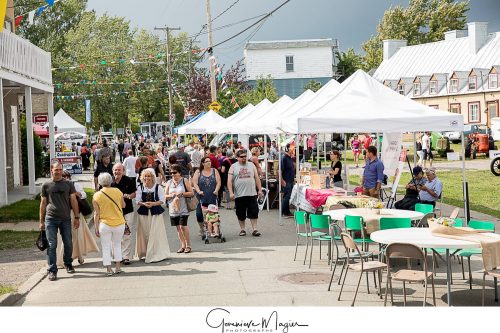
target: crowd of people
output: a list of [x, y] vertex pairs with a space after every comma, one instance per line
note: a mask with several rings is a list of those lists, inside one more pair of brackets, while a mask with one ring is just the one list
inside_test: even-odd
[[[101, 241], [102, 261], [108, 276], [122, 273], [122, 265], [130, 265], [133, 259], [143, 260], [147, 263], [158, 262], [170, 258], [170, 249], [164, 224], [166, 204], [171, 226], [176, 228], [179, 241], [178, 253], [192, 253], [190, 230], [188, 223], [190, 212], [194, 211], [201, 236], [220, 238], [221, 222], [218, 211], [224, 202], [229, 210], [234, 202], [236, 217], [240, 226], [239, 236], [246, 236], [245, 219], [250, 219], [252, 236], [259, 237], [258, 222], [259, 209], [257, 199], [263, 196], [260, 176], [262, 172], [258, 161], [259, 151], [253, 149], [253, 159], [241, 144], [208, 147], [191, 141], [187, 147], [182, 144], [170, 147], [166, 144], [144, 140], [120, 140], [117, 145], [110, 145], [104, 140], [98, 144], [78, 146], [85, 169], [93, 168], [95, 194], [92, 200], [93, 214], [86, 216], [80, 213], [80, 199], [85, 200], [85, 193], [79, 183], [70, 181], [71, 175], [56, 161], [50, 167], [52, 179], [43, 185], [40, 209], [40, 229], [45, 229], [49, 240], [48, 257], [49, 280], [56, 281], [58, 268], [64, 267], [68, 273], [74, 273], [73, 259], [83, 265], [85, 255], [99, 250], [87, 224], [94, 227], [95, 236]], [[57, 257], [57, 233], [61, 234], [59, 261]], [[132, 241], [135, 237], [135, 252]]]

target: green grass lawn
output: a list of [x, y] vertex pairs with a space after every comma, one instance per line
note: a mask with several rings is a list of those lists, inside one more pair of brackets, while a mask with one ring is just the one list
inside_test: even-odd
[[22, 231], [2, 230], [0, 233], [0, 250], [17, 249], [27, 248], [34, 247], [37, 236], [38, 238], [39, 231]]
[[[472, 210], [494, 216], [500, 219], [500, 177], [495, 177], [489, 170], [471, 171], [466, 172], [468, 181], [470, 208]], [[443, 202], [458, 207], [463, 207], [462, 171], [444, 171], [438, 173], [438, 178], [443, 182]], [[407, 184], [410, 179], [410, 173], [404, 173], [401, 178], [400, 184]], [[352, 184], [359, 184], [361, 178], [355, 174], [349, 177]]]
[[16, 288], [9, 286], [0, 285], [0, 296], [4, 294], [5, 294], [16, 291]]
[[[39, 218], [39, 211], [40, 199], [23, 199], [23, 200], [7, 206], [0, 208], [0, 222], [32, 221], [37, 221]], [[87, 195], [87, 200], [91, 206], [92, 204], [92, 198], [95, 191], [89, 188], [84, 188]]]

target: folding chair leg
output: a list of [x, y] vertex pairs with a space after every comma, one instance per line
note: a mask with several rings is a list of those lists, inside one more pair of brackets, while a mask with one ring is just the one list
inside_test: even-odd
[[366, 277], [367, 289], [367, 293], [370, 294], [369, 283], [369, 274], [370, 273], [366, 272]]
[[[332, 290], [331, 289], [331, 285], [333, 281], [334, 274], [336, 270], [338, 259], [338, 257], [335, 261], [335, 264], [332, 272], [331, 279], [329, 284], [328, 291]], [[341, 277], [341, 275], [339, 278], [340, 281]]]
[[406, 290], [405, 281], [403, 281], [403, 292], [404, 302], [404, 306], [406, 306]]
[[470, 255], [468, 258], [469, 277], [469, 282], [470, 290], [472, 290], [472, 279], [471, 266]]
[[294, 262], [296, 259], [298, 248], [299, 240], [297, 235], [297, 237], [295, 251], [294, 258]]
[[[338, 297], [338, 301], [340, 301], [340, 298], [342, 293], [346, 278], [348, 269], [348, 264], [347, 264], [346, 271], [344, 275], [344, 276], [341, 287]], [[347, 260], [345, 261], [347, 262]]]
[[433, 305], [436, 306], [436, 302], [435, 291], [434, 278], [432, 274], [431, 277], [432, 288], [433, 300]]
[[461, 265], [463, 280], [465, 280], [464, 264], [464, 260], [463, 256], [461, 261]]
[[389, 280], [390, 291], [391, 295], [391, 304], [392, 306], [394, 302], [393, 299], [393, 291], [392, 284], [392, 280], [393, 279]]
[[338, 285], [342, 284], [341, 283], [341, 279], [344, 271], [345, 266], [347, 262], [347, 259], [345, 259], [342, 268], [340, 275], [339, 282], [338, 280]]
[[353, 301], [352, 302], [351, 306], [354, 306], [356, 298], [359, 288], [363, 273], [364, 272], [360, 272], [360, 274], [357, 285]]
[[322, 257], [322, 242], [323, 241], [319, 240], [319, 258], [321, 261]]
[[382, 298], [382, 290], [381, 292], [382, 284], [382, 270], [380, 270], [378, 271], [379, 287], [379, 296], [381, 300]]
[[425, 288], [424, 295], [424, 299], [423, 304], [424, 308], [426, 306], [427, 298], [427, 291], [428, 289], [427, 276], [424, 281]]
[[309, 257], [309, 268], [311, 268], [312, 257], [313, 255], [314, 240], [311, 237], [311, 249]]
[[483, 274], [483, 279], [482, 294], [482, 306], [484, 306], [485, 294], [485, 281], [486, 273]]
[[498, 292], [497, 283], [497, 279], [498, 278], [494, 277], [494, 281], [495, 295], [495, 302], [498, 302]]
[[307, 264], [306, 263], [306, 261], [309, 245], [309, 237], [306, 236], [306, 249], [305, 251], [303, 265]]
[[386, 282], [385, 292], [384, 303], [384, 307], [386, 306], [388, 293], [388, 289], [390, 277], [389, 274], [388, 274]]
[[375, 288], [379, 288], [377, 286], [376, 276], [376, 272], [374, 271], [373, 271], [374, 284]]

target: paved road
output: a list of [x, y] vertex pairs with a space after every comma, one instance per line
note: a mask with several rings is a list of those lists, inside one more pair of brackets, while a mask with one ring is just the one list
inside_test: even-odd
[[[284, 226], [278, 224], [275, 212], [262, 212], [259, 229], [263, 233], [260, 238], [249, 236], [241, 237], [237, 235], [239, 230], [233, 211], [222, 210], [223, 228], [227, 238], [227, 243], [204, 245], [198, 237], [193, 238], [193, 254], [172, 254], [171, 259], [153, 264], [134, 261], [132, 265], [124, 268], [125, 274], [108, 277], [104, 274], [105, 270], [98, 258], [90, 259], [82, 266], [76, 266], [76, 273], [72, 276], [60, 270], [58, 282], [51, 282], [45, 279], [16, 304], [20, 306], [73, 306], [80, 305], [111, 306], [129, 305], [146, 306], [156, 305], [171, 306], [204, 306], [223, 305], [268, 306], [313, 305], [348, 306], [353, 296], [356, 274], [350, 273], [346, 281], [345, 296], [342, 301], [336, 302], [338, 285], [330, 292], [326, 291], [330, 273], [323, 248], [323, 260], [319, 260], [317, 251], [315, 251], [311, 270], [300, 261], [293, 261], [295, 238], [293, 220], [285, 220]], [[459, 266], [454, 262], [455, 279], [453, 289], [456, 305], [480, 305], [480, 296], [481, 260], [473, 258], [474, 281], [476, 288], [469, 292], [466, 281], [459, 279], [461, 275]], [[357, 305], [382, 306], [383, 302], [374, 293], [373, 282], [371, 278], [371, 295], [366, 294], [366, 282], [363, 278]], [[445, 305], [445, 277], [442, 265], [436, 278], [438, 305]], [[423, 292], [421, 285], [412, 285], [408, 288], [410, 304], [421, 304]], [[171, 252], [178, 248], [177, 236], [174, 229], [165, 221]], [[302, 283], [291, 283], [282, 280], [285, 274], [298, 274]], [[400, 286], [396, 286], [396, 302], [402, 302]], [[302, 246], [299, 250], [299, 258], [303, 258], [304, 252]], [[191, 219], [189, 223], [193, 228], [195, 221]], [[487, 292], [492, 295], [491, 287]]]

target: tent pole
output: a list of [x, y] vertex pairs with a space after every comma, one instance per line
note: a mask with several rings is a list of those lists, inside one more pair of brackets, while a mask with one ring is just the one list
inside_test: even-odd
[[320, 161], [320, 155], [319, 148], [320, 150], [319, 138], [319, 134], [316, 134], [315, 140], [315, 144], [317, 149], [317, 156], [316, 156], [318, 172], [319, 174], [321, 162]]
[[278, 133], [277, 144], [279, 152], [278, 159], [278, 187], [279, 205], [278, 209], [279, 219], [279, 226], [283, 225], [283, 218], [281, 213], [282, 209], [282, 199], [281, 192], [282, 188], [281, 181], [281, 161], [282, 155], [281, 157], [282, 152], [281, 137], [281, 132], [279, 135]]
[[344, 169], [346, 184], [346, 190], [349, 190], [350, 183], [349, 178], [348, 167], [346, 158], [347, 144], [347, 136], [345, 132], [344, 134]]
[[462, 147], [462, 170], [463, 184], [464, 206], [464, 212], [466, 224], [466, 226], [468, 225], [470, 218], [469, 196], [468, 193], [468, 184], [466, 176], [465, 167], [465, 140], [464, 133], [462, 130], [461, 134], [462, 142], [461, 149]]
[[[296, 173], [297, 191], [298, 191], [297, 194], [298, 196], [300, 194], [299, 189], [300, 191], [300, 168], [299, 149], [299, 135], [297, 132], [295, 139], [295, 144], [296, 164]], [[298, 205], [297, 210], [300, 210], [300, 208]]]
[[[416, 132], [413, 132], [413, 151], [414, 151], [413, 155], [414, 159], [413, 157], [414, 162], [413, 165], [416, 166], [417, 164], [417, 159], [416, 142]], [[410, 172], [412, 172], [411, 169]]]
[[[264, 134], [264, 155], [265, 167], [264, 167], [266, 186], [266, 187], [269, 192], [268, 179], [268, 160], [267, 141], [267, 136], [268, 135]], [[269, 195], [266, 203], [267, 207], [267, 211], [269, 211]]]
[[324, 149], [324, 161], [325, 167], [327, 163], [327, 159], [326, 144], [326, 134], [323, 134], [323, 138], [324, 144], [323, 143]]

